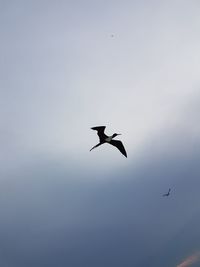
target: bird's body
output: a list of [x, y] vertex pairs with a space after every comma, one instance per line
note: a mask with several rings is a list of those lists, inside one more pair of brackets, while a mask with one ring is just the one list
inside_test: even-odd
[[163, 193], [163, 197], [171, 195], [170, 194], [171, 188], [169, 188], [168, 193], [164, 194]]
[[110, 136], [106, 138], [105, 141], [106, 142], [110, 143], [113, 137], [111, 136]]
[[121, 153], [126, 157], [127, 157], [127, 154], [125, 149], [121, 141], [119, 140], [113, 140], [113, 138], [121, 134], [117, 134], [115, 133], [111, 136], [107, 136], [104, 132], [104, 131], [106, 127], [107, 126], [96, 126], [98, 127], [93, 127], [90, 129], [96, 130], [99, 137], [99, 143], [93, 147], [92, 147], [90, 151], [95, 148], [105, 143], [108, 143], [118, 148]]

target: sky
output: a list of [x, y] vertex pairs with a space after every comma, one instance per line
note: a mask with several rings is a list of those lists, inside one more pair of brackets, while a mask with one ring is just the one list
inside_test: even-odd
[[[200, 63], [200, 2], [195, 0], [141, 1], [128, 0], [84, 1], [0, 0], [0, 34], [1, 38], [0, 53], [0, 196], [0, 261], [2, 267], [41, 267], [45, 266], [72, 267], [149, 267], [198, 267], [200, 263], [200, 193], [200, 169], [199, 165], [200, 149], [200, 128], [199, 124], [200, 100], [200, 80], [199, 75]], [[120, 133], [129, 158], [126, 158], [116, 149], [106, 144], [90, 152], [91, 147], [98, 143], [98, 135], [89, 128], [106, 124], [106, 134]], [[172, 192], [168, 198], [162, 196], [170, 187]]]

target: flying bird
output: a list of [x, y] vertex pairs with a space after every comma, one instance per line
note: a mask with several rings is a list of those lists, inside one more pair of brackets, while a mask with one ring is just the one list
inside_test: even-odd
[[121, 141], [119, 140], [113, 140], [113, 138], [119, 135], [122, 135], [120, 134], [115, 133], [111, 136], [107, 136], [104, 132], [104, 131], [106, 127], [107, 126], [96, 126], [98, 127], [93, 127], [90, 129], [98, 131], [97, 132], [98, 137], [99, 135], [99, 143], [90, 149], [90, 151], [95, 148], [105, 143], [108, 143], [114, 146], [119, 149], [120, 152], [126, 157], [127, 157], [127, 154], [125, 149]]
[[165, 196], [169, 196], [171, 189], [172, 188], [169, 188], [168, 193], [164, 194], [163, 193], [163, 198]]

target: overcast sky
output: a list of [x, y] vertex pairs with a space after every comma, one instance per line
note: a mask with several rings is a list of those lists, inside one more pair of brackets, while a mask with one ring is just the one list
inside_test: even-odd
[[[200, 104], [200, 2], [195, 0], [147, 0], [135, 1], [109, 0], [105, 1], [79, 0], [41, 1], [33, 0], [6, 1], [0, 0], [0, 7], [0, 122], [0, 262], [3, 267], [65, 267], [145, 267], [149, 266], [158, 267], [196, 267], [200, 265], [200, 191], [200, 126], [199, 122]], [[98, 136], [89, 127], [106, 124], [106, 134], [120, 133], [128, 155], [127, 159], [116, 149], [106, 144], [90, 152], [90, 148], [98, 143]], [[172, 189], [170, 196], [165, 198], [161, 195]]]

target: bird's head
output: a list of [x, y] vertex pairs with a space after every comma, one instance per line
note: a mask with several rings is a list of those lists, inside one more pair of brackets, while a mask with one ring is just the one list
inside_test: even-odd
[[122, 134], [120, 134], [115, 133], [112, 135], [112, 139], [113, 138], [117, 136]]

